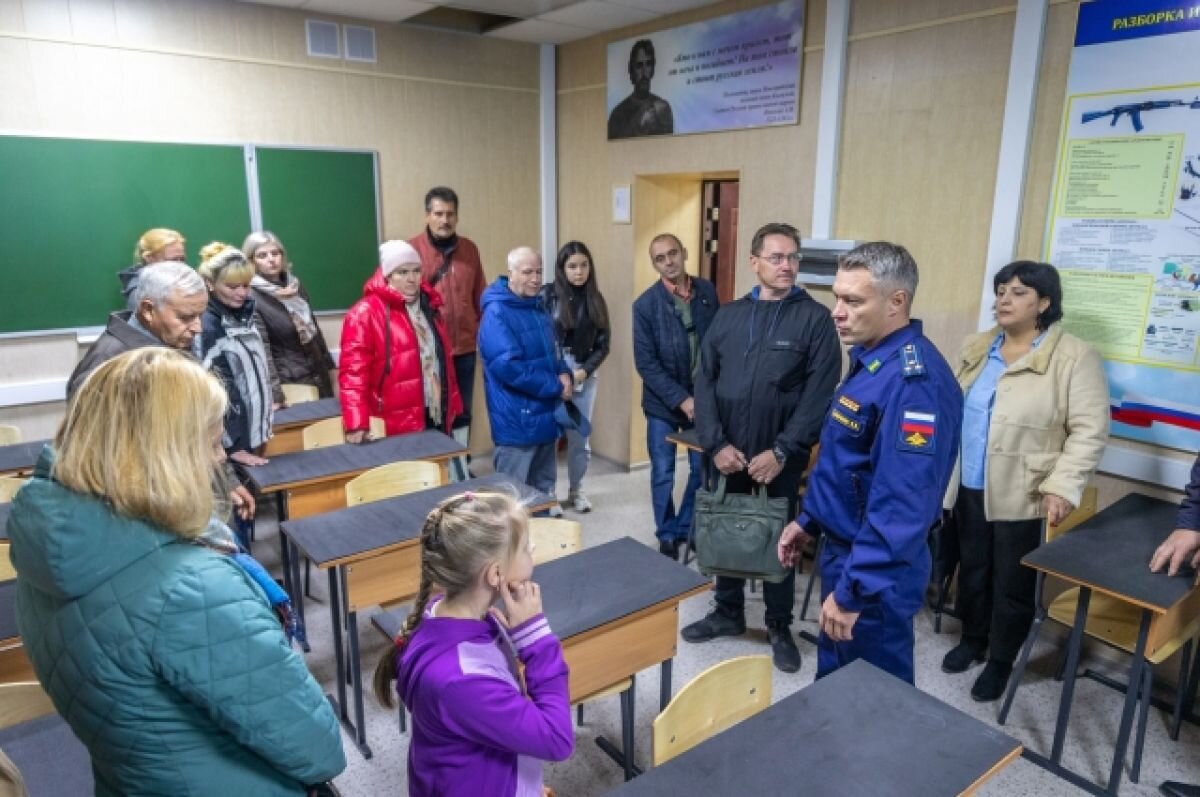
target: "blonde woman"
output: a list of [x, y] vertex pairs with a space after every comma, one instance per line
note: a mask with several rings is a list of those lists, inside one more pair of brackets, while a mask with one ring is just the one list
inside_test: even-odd
[[134, 310], [133, 295], [137, 288], [141, 269], [145, 266], [156, 262], [173, 261], [183, 262], [186, 258], [185, 239], [178, 231], [166, 228], [154, 228], [145, 232], [137, 241], [133, 255], [134, 261], [133, 265], [119, 272], [117, 277], [120, 281], [128, 310]]
[[250, 283], [267, 335], [275, 370], [281, 382], [315, 386], [322, 398], [334, 396], [331, 372], [336, 367], [320, 328], [313, 314], [308, 293], [295, 275], [285, 247], [280, 239], [270, 231], [252, 232], [245, 240], [241, 249], [256, 271]]
[[282, 393], [275, 375], [261, 319], [256, 313], [250, 287], [254, 269], [240, 250], [215, 241], [201, 249], [202, 262], [198, 270], [209, 291], [208, 306], [202, 319], [201, 350], [204, 366], [219, 376], [229, 395], [229, 410], [225, 417], [223, 444], [230, 459], [244, 466], [262, 465], [267, 461], [259, 455], [270, 436], [273, 410], [283, 404]]
[[327, 781], [346, 767], [336, 718], [301, 657], [291, 650], [265, 596], [235, 560], [201, 543], [215, 516], [224, 516], [220, 437], [227, 400], [220, 383], [184, 354], [161, 347], [147, 347], [120, 355], [96, 368], [76, 394], [50, 448], [44, 451], [33, 476], [14, 501], [8, 526], [16, 571], [18, 625], [33, 668], [58, 710], [90, 751], [98, 795], [139, 794], [303, 795], [308, 785]]

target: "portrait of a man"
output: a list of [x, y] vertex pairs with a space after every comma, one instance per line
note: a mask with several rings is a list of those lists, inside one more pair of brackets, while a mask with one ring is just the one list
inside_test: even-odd
[[670, 105], [666, 100], [651, 93], [650, 84], [655, 72], [655, 50], [651, 39], [642, 39], [635, 42], [630, 51], [628, 66], [628, 73], [634, 91], [613, 108], [608, 120], [608, 136], [609, 140], [643, 136], [672, 134], [674, 130], [673, 112]]

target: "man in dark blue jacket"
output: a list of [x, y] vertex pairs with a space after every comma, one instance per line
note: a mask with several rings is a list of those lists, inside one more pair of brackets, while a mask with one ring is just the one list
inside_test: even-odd
[[572, 385], [569, 369], [558, 355], [552, 323], [539, 298], [543, 268], [540, 254], [527, 247], [519, 247], [508, 254], [508, 276], [501, 276], [485, 290], [481, 302], [483, 310], [477, 343], [483, 360], [486, 401], [494, 444], [493, 467], [549, 495], [554, 495], [556, 475], [555, 444], [560, 434], [555, 412], [558, 403], [571, 397]]
[[652, 265], [661, 277], [635, 301], [633, 311], [635, 366], [643, 382], [642, 407], [646, 418], [647, 445], [651, 466], [651, 489], [656, 535], [661, 553], [676, 559], [680, 544], [686, 541], [692, 524], [694, 494], [700, 483], [701, 464], [698, 452], [689, 452], [690, 475], [677, 513], [673, 500], [676, 446], [665, 439], [668, 434], [692, 428], [694, 420], [693, 378], [698, 367], [700, 343], [718, 307], [716, 292], [711, 283], [686, 272], [687, 253], [677, 237], [664, 232], [653, 239], [649, 249]]
[[[724, 478], [730, 493], [748, 493], [763, 485], [771, 498], [788, 498], [792, 512], [797, 509], [799, 487], [841, 370], [841, 351], [830, 311], [795, 284], [800, 260], [800, 235], [794, 226], [773, 222], [758, 229], [752, 238], [750, 263], [757, 283], [749, 294], [720, 308], [702, 347], [701, 367], [696, 382], [696, 421], [700, 443]], [[791, 569], [781, 583], [763, 583], [765, 618], [775, 666], [783, 672], [796, 672], [800, 666], [800, 655], [790, 631], [795, 595], [795, 572]], [[714, 592], [715, 608], [709, 615], [681, 630], [685, 641], [698, 642], [745, 632], [744, 579], [718, 575]]]

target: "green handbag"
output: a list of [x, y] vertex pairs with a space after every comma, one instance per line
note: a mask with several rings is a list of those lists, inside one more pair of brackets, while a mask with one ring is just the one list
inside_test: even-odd
[[776, 583], [783, 581], [791, 570], [780, 563], [777, 550], [782, 531], [789, 519], [789, 498], [768, 498], [766, 486], [759, 486], [754, 494], [726, 494], [726, 476], [720, 475], [715, 493], [704, 488], [696, 491], [694, 517], [697, 564], [702, 574], [761, 580]]

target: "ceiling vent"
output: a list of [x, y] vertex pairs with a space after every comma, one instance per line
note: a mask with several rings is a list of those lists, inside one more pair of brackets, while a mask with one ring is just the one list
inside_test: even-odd
[[331, 58], [341, 58], [339, 28], [337, 24], [319, 20], [307, 19], [306, 24], [307, 52], [310, 57]]
[[343, 26], [345, 59], [350, 61], [376, 63], [376, 53], [375, 30], [370, 27], [356, 26], [347, 24]]

